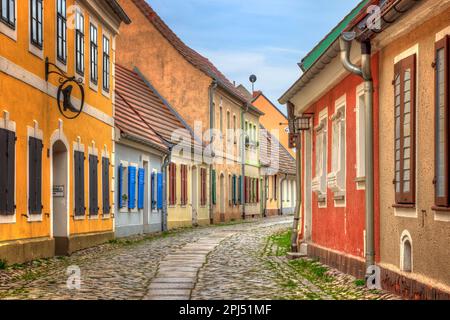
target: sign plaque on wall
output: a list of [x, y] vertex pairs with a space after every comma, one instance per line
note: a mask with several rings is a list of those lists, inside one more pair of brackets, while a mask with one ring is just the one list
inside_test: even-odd
[[65, 195], [64, 189], [64, 185], [54, 185], [53, 188], [53, 197], [59, 198], [63, 198]]

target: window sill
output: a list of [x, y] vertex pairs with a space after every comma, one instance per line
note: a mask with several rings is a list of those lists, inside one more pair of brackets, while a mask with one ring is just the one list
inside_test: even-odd
[[410, 209], [415, 209], [416, 207], [416, 205], [414, 204], [393, 204], [392, 206], [393, 208]]
[[442, 212], [446, 212], [450, 213], [450, 207], [445, 207], [433, 206], [432, 209], [433, 211]]

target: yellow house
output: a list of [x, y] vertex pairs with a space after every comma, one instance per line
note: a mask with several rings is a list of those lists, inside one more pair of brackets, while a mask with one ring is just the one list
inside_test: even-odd
[[99, 1], [95, 0], [27, 0], [15, 1], [1, 0], [0, 23], [0, 229], [0, 258], [10, 263], [16, 263], [57, 254], [66, 254], [111, 239], [114, 233], [112, 184], [113, 174], [113, 101], [115, 45], [115, 37], [122, 22], [130, 23], [129, 18], [115, 0]]

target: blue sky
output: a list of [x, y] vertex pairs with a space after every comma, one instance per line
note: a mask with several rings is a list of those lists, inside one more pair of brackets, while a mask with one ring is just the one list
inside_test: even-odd
[[358, 4], [360, 0], [210, 0], [147, 0], [163, 19], [185, 43], [208, 58], [232, 81], [243, 84], [250, 88], [248, 77], [253, 73], [259, 77], [254, 89], [261, 90], [278, 106], [277, 100], [302, 73], [297, 64], [353, 7]]

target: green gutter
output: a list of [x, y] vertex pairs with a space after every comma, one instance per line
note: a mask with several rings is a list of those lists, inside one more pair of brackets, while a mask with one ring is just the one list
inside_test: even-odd
[[300, 64], [301, 69], [305, 72], [307, 70], [316, 62], [329, 47], [333, 43], [334, 43], [345, 29], [350, 23], [360, 12], [364, 7], [368, 4], [369, 0], [364, 0], [359, 3], [357, 7], [352, 10], [323, 40], [311, 51], [308, 54], [302, 61]]

